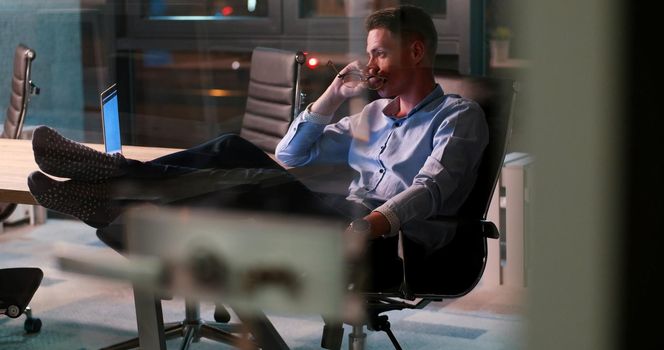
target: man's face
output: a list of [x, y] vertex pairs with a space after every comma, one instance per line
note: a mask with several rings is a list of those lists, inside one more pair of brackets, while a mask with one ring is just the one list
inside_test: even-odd
[[367, 39], [367, 49], [368, 58], [367, 66], [369, 73], [382, 76], [386, 78], [386, 82], [378, 92], [381, 97], [394, 97], [404, 93], [411, 85], [415, 64], [412, 59], [408, 45], [402, 45], [402, 41], [388, 30], [384, 28], [378, 28], [369, 31]]

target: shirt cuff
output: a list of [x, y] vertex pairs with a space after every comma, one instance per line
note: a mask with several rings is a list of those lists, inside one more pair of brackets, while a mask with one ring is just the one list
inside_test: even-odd
[[305, 109], [303, 113], [303, 120], [308, 122], [312, 122], [318, 124], [325, 124], [323, 125], [329, 124], [333, 117], [333, 115], [324, 115], [311, 111], [311, 107], [314, 103], [312, 101]]
[[397, 235], [399, 232], [401, 224], [399, 219], [395, 212], [384, 205], [383, 205], [373, 210], [382, 214], [386, 218], [390, 225], [390, 232], [383, 237], [391, 237]]

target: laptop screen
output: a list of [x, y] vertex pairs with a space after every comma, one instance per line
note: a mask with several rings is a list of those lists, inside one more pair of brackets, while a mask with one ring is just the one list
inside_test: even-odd
[[101, 94], [101, 105], [103, 129], [103, 135], [106, 153], [117, 153], [122, 151], [121, 146], [121, 140], [119, 114], [118, 104], [117, 87], [115, 83]]

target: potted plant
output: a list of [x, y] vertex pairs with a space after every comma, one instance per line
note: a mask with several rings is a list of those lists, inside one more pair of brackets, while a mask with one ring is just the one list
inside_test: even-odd
[[490, 48], [490, 52], [491, 62], [495, 63], [507, 61], [509, 57], [509, 53], [510, 39], [512, 34], [510, 28], [503, 26], [499, 26], [491, 31]]

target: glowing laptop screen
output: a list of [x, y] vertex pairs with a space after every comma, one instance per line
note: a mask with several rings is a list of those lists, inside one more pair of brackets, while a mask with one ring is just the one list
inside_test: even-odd
[[103, 128], [103, 134], [106, 153], [117, 153], [122, 151], [121, 143], [120, 124], [119, 118], [118, 99], [116, 85], [114, 84], [101, 94], [101, 100]]

